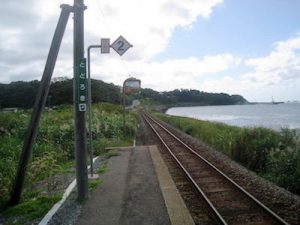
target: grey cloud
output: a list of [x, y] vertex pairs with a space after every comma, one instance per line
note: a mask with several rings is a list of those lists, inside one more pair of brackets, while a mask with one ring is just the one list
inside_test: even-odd
[[[42, 74], [43, 68], [43, 63], [42, 61], [38, 61], [38, 62], [23, 64], [5, 66], [1, 65], [0, 68], [2, 71], [4, 71], [6, 76], [1, 76], [0, 79], [0, 83], [9, 83], [10, 81], [25, 80], [33, 80], [35, 79], [40, 80]], [[5, 70], [2, 70], [4, 66]]]
[[[0, 82], [7, 82], [11, 80], [29, 80], [37, 78], [40, 79], [40, 74], [44, 67], [44, 66], [58, 19], [57, 17], [52, 17], [45, 21], [41, 25], [39, 16], [33, 12], [31, 5], [35, 2], [32, 0], [25, 0], [21, 2], [18, 0], [11, 0], [2, 4], [3, 6], [0, 10], [0, 28], [2, 29], [2, 33], [0, 37], [0, 67], [5, 75], [0, 78]], [[64, 57], [69, 56], [73, 48], [72, 41], [66, 40], [71, 37], [72, 32], [67, 29], [65, 33], [65, 36], [61, 47], [60, 56]], [[70, 16], [70, 21], [72, 21]], [[41, 63], [36, 63], [38, 61]]]
[[34, 4], [35, 0], [26, 0], [22, 1], [18, 0], [10, 0], [6, 1], [1, 1], [0, 14], [1, 15], [0, 26], [2, 28], [15, 26], [13, 27], [30, 27], [33, 23], [39, 19], [39, 18], [38, 14], [34, 13], [32, 10], [32, 5]]
[[[4, 82], [7, 83], [13, 80], [25, 80], [40, 79], [47, 57], [54, 32], [59, 18], [55, 16], [42, 20], [36, 12], [37, 9], [33, 7], [38, 0], [10, 0], [2, 3], [0, 10], [0, 28], [2, 32], [0, 36], [0, 68], [2, 72], [0, 78], [0, 82]], [[60, 50], [58, 60], [65, 60], [69, 58], [72, 60], [73, 43], [72, 38], [72, 26], [69, 26], [66, 30]], [[69, 19], [69, 23], [72, 23], [72, 14]], [[55, 71], [59, 71], [57, 67]]]
[[298, 69], [292, 69], [288, 71], [283, 73], [279, 73], [279, 76], [284, 80], [289, 80], [300, 79], [300, 68]]

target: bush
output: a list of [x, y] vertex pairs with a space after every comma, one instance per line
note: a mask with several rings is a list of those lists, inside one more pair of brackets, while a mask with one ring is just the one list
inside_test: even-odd
[[295, 193], [300, 194], [300, 146], [296, 146], [298, 147], [294, 149], [288, 147], [288, 148], [282, 150], [278, 149], [271, 151], [268, 157], [268, 162], [266, 168], [267, 173], [265, 173], [264, 177], [291, 191]]
[[300, 140], [299, 135], [296, 130], [283, 129], [279, 132], [270, 129], [258, 127], [254, 128], [240, 128], [219, 123], [197, 120], [189, 118], [179, 117], [160, 114], [156, 114], [158, 117], [174, 126], [212, 146], [226, 154], [234, 160], [240, 163], [246, 167], [258, 173], [279, 185], [298, 194], [300, 193]]
[[19, 155], [21, 148], [21, 144], [22, 144], [20, 139], [13, 137], [3, 137], [1, 138], [0, 139], [0, 190], [0, 205], [4, 203], [3, 202], [8, 200], [8, 196], [10, 192], [10, 189], [13, 183], [13, 181], [16, 171]]
[[279, 146], [280, 140], [280, 134], [272, 130], [265, 128], [242, 128], [239, 134], [236, 139], [236, 144], [231, 153], [232, 158], [246, 166], [248, 168], [256, 172], [264, 172], [266, 168], [267, 157], [271, 151]]
[[47, 193], [49, 197], [50, 197], [54, 195], [54, 190], [56, 185], [55, 180], [55, 175], [61, 172], [63, 170], [62, 169], [58, 163], [57, 158], [58, 158], [57, 153], [52, 150], [51, 152], [47, 152], [42, 156], [35, 159], [31, 164], [29, 169], [28, 174], [29, 175], [27, 181], [29, 181], [31, 185], [32, 184], [36, 183], [36, 182], [44, 180], [46, 181]]
[[[74, 160], [74, 131], [73, 106], [62, 105], [58, 107], [54, 110], [46, 111], [42, 114], [41, 120], [36, 141], [33, 148], [32, 156], [31, 171], [32, 179], [26, 179], [31, 184], [44, 178], [49, 185], [48, 188], [51, 192], [51, 180], [54, 174], [60, 171], [60, 165], [64, 165], [71, 160]], [[24, 135], [28, 125], [30, 117], [30, 111], [14, 113], [0, 113], [0, 206], [8, 199], [9, 195], [15, 175], [24, 139]], [[129, 113], [126, 116], [127, 120], [125, 129], [127, 134], [125, 136], [123, 132], [123, 123], [122, 108], [118, 105], [105, 103], [103, 104], [94, 104], [92, 107], [92, 133], [95, 152], [100, 153], [106, 147], [111, 146], [132, 145], [136, 131], [137, 123], [137, 118], [135, 114]]]

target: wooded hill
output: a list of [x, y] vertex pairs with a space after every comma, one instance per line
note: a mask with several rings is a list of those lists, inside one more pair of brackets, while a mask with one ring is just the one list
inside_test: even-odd
[[[150, 101], [155, 104], [176, 105], [221, 105], [244, 104], [248, 103], [246, 99], [239, 95], [230, 95], [223, 93], [208, 93], [195, 90], [182, 89], [165, 92], [158, 92], [151, 89], [142, 89], [140, 94], [133, 96], [136, 98]], [[12, 82], [9, 84], [0, 84], [0, 108], [14, 107], [23, 108], [29, 108], [33, 107], [39, 84], [39, 81], [36, 80], [27, 82], [22, 81]], [[73, 80], [66, 78], [56, 78], [51, 84], [47, 104], [47, 106], [51, 106], [65, 104], [73, 104]], [[119, 104], [121, 99], [120, 87], [111, 83], [109, 84], [99, 80], [92, 79], [92, 103], [101, 102], [107, 102], [115, 104]]]

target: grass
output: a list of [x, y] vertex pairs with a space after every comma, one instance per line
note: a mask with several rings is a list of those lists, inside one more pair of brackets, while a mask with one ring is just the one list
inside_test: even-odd
[[110, 158], [115, 156], [119, 156], [121, 154], [119, 152], [112, 150], [108, 151], [105, 155], [106, 155], [106, 157]]
[[[91, 191], [95, 189], [98, 186], [103, 183], [103, 181], [99, 179], [94, 179], [96, 180], [89, 180], [88, 187], [89, 191]], [[108, 171], [109, 170], [107, 164], [109, 162], [105, 161], [96, 171], [97, 174], [102, 174]], [[103, 155], [108, 158], [107, 159], [112, 157], [120, 155], [119, 153], [113, 150], [111, 150], [107, 152]]]
[[[52, 189], [55, 182], [53, 179], [56, 174], [74, 173], [74, 147], [73, 106], [68, 105], [58, 107], [54, 110], [44, 112], [41, 119], [38, 135], [33, 149], [32, 160], [28, 166], [28, 170], [25, 182], [25, 190], [22, 196], [22, 202], [27, 203], [34, 204], [30, 198], [26, 196], [36, 193], [35, 199], [46, 201], [44, 198], [49, 198], [49, 203], [52, 198]], [[12, 185], [16, 172], [24, 137], [29, 122], [31, 110], [14, 113], [0, 113], [0, 207], [0, 211], [3, 211], [8, 200]], [[123, 130], [123, 121], [122, 108], [118, 105], [105, 103], [101, 104], [94, 104], [92, 110], [93, 119], [92, 120], [92, 131], [94, 151], [95, 155], [104, 155], [106, 147], [121, 146], [127, 146], [132, 145], [136, 133], [138, 120], [136, 114], [131, 113], [127, 113], [126, 118], [126, 126]], [[47, 184], [40, 190], [38, 186], [39, 181]]]
[[70, 161], [65, 162], [61, 164], [61, 172], [64, 173], [75, 173], [75, 162], [74, 160], [70, 160]]
[[107, 162], [105, 163], [96, 170], [97, 175], [98, 174], [102, 174], [108, 171]]
[[31, 221], [42, 217], [51, 209], [52, 205], [59, 201], [60, 200], [62, 196], [60, 195], [56, 195], [52, 197], [41, 197], [35, 198], [8, 209], [3, 212], [3, 215], [7, 217], [7, 222], [4, 224], [15, 224], [11, 221], [15, 220], [15, 217], [18, 217], [18, 223], [20, 224], [24, 223], [29, 220]]
[[155, 115], [161, 119], [169, 123], [190, 135], [201, 140], [207, 144], [212, 146], [246, 167], [280, 186], [289, 190], [296, 194], [300, 194], [300, 137], [296, 130], [283, 129], [279, 132], [270, 129], [259, 127], [251, 128], [247, 127], [243, 128], [227, 125], [220, 123], [204, 121], [189, 118], [172, 116], [156, 113]]
[[91, 191], [93, 190], [101, 184], [103, 183], [103, 181], [99, 179], [94, 179], [96, 180], [90, 180], [88, 183], [88, 190]]

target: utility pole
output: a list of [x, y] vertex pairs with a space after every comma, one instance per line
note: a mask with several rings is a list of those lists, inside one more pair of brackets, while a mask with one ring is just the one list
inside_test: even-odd
[[79, 90], [79, 79], [77, 79], [79, 75], [80, 70], [79, 65], [80, 61], [84, 58], [84, 11], [86, 8], [83, 0], [74, 0], [74, 59], [73, 63], [74, 73], [74, 95], [74, 106], [75, 128], [75, 149], [76, 169], [76, 173], [78, 196], [78, 200], [81, 201], [87, 198], [88, 188], [88, 180], [86, 158], [86, 138], [85, 115], [85, 110], [80, 110], [79, 99], [78, 100]]
[[25, 178], [28, 162], [30, 161], [32, 153], [32, 148], [36, 138], [38, 129], [39, 123], [43, 109], [45, 105], [50, 86], [51, 79], [60, 47], [70, 13], [71, 13], [72, 9], [73, 8], [69, 5], [64, 4], [60, 6], [62, 8], [60, 16], [51, 44], [43, 74], [39, 87], [38, 93], [36, 97], [32, 114], [31, 118], [26, 134], [23, 144], [22, 150], [18, 166], [16, 177], [13, 186], [10, 201], [10, 205], [15, 205], [19, 203], [21, 196]]
[[[84, 11], [86, 8], [83, 0], [74, 0], [74, 7], [65, 4], [61, 5], [62, 10], [51, 45], [45, 67], [39, 88], [36, 98], [30, 123], [28, 127], [24, 141], [16, 176], [13, 186], [10, 201], [11, 205], [19, 204], [24, 183], [27, 166], [32, 154], [32, 148], [36, 138], [41, 114], [46, 102], [49, 90], [50, 83], [57, 57], [70, 12], [74, 11], [74, 60], [73, 64], [74, 70], [74, 89], [73, 87], [74, 103], [75, 131], [75, 147], [76, 171], [78, 194], [78, 200], [83, 200], [87, 197], [88, 189], [88, 183], [86, 159], [86, 140], [85, 117], [85, 109], [87, 104], [79, 104], [79, 85], [85, 78], [78, 80], [80, 73], [85, 73], [84, 44]], [[84, 68], [80, 67], [83, 61], [84, 65]], [[80, 108], [81, 105], [85, 107]]]

